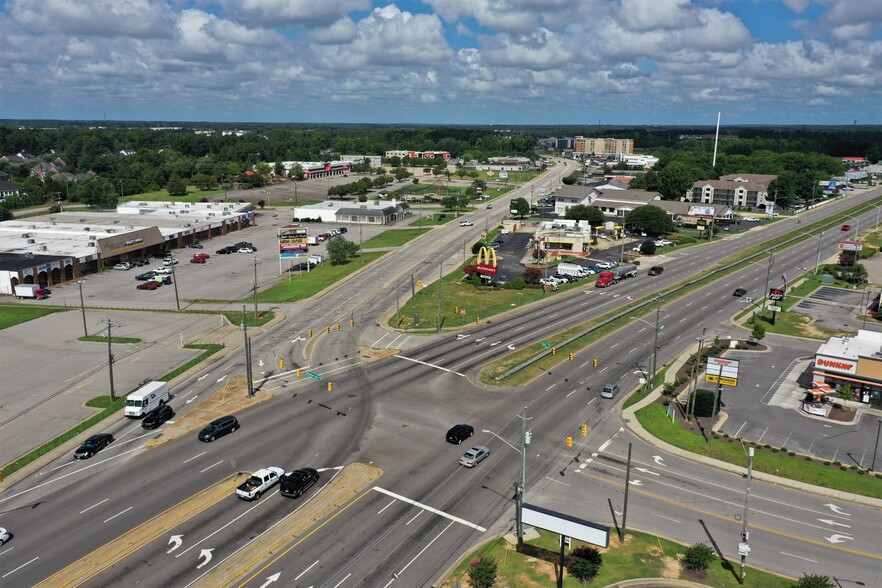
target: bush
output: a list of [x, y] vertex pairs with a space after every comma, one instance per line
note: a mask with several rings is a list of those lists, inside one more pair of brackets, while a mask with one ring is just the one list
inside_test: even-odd
[[483, 281], [478, 273], [476, 273], [471, 276], [471, 282], [473, 286], [478, 287], [482, 286], [483, 285]]
[[594, 579], [599, 572], [602, 562], [602, 555], [596, 548], [589, 546], [582, 546], [575, 549], [569, 554], [566, 564], [568, 571], [581, 582], [588, 582]]
[[696, 571], [706, 571], [710, 565], [716, 558], [716, 554], [711, 547], [703, 543], [696, 543], [689, 546], [685, 551], [683, 555], [683, 565], [688, 569]]
[[498, 566], [495, 558], [480, 556], [471, 562], [467, 572], [471, 585], [475, 588], [491, 588], [496, 580]]
[[526, 283], [522, 277], [517, 277], [509, 283], [509, 288], [516, 290], [521, 290], [525, 288]]
[[[695, 417], [707, 417], [712, 416], [714, 405], [714, 400], [717, 393], [716, 391], [698, 388], [695, 393], [694, 408]], [[719, 402], [717, 402], [717, 412], [719, 412]]]
[[804, 574], [796, 583], [790, 584], [791, 588], [836, 588], [836, 585], [828, 576], [816, 574]]

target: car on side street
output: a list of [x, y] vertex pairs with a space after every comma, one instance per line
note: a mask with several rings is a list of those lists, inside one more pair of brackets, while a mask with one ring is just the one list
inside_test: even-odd
[[456, 424], [447, 432], [446, 437], [447, 442], [454, 444], [461, 444], [466, 439], [470, 438], [474, 434], [474, 429], [472, 426], [465, 424]]
[[648, 274], [648, 275], [653, 276], [659, 275], [660, 274], [664, 271], [664, 267], [662, 266], [654, 266], [649, 269]]
[[85, 440], [74, 453], [74, 457], [77, 459], [88, 459], [106, 447], [114, 441], [114, 437], [111, 434], [103, 433], [99, 434], [93, 435]]
[[471, 468], [484, 459], [490, 454], [490, 450], [486, 446], [476, 445], [467, 451], [459, 460], [460, 465]]
[[849, 224], [843, 224], [841, 227], [841, 231], [846, 232], [851, 230], [852, 228], [853, 227]]
[[280, 486], [280, 493], [284, 496], [294, 498], [298, 498], [302, 495], [319, 480], [320, 476], [317, 470], [310, 468], [303, 468], [291, 472], [282, 476]]
[[143, 429], [155, 429], [159, 427], [167, 421], [176, 415], [170, 405], [166, 404], [162, 404], [147, 413], [142, 420], [141, 425]]

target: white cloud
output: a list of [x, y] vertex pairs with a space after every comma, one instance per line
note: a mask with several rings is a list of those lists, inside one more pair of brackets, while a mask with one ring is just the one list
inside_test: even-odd
[[85, 2], [78, 0], [9, 0], [5, 6], [6, 12], [20, 24], [31, 32], [111, 37], [122, 36], [142, 38], [156, 38], [169, 37], [173, 32], [174, 15], [166, 2], [147, 0], [92, 0]]
[[225, 0], [221, 0], [225, 14], [229, 18], [252, 24], [256, 23], [268, 27], [328, 25], [339, 20], [352, 11], [365, 11], [371, 8], [370, 0]]

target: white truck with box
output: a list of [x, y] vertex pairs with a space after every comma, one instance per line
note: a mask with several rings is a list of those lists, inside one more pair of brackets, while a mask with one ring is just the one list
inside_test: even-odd
[[48, 297], [48, 294], [40, 285], [34, 284], [15, 285], [15, 295], [20, 299], [30, 298], [37, 299], [44, 299]]
[[167, 382], [163, 382], [154, 381], [146, 384], [126, 397], [125, 412], [125, 416], [133, 418], [141, 418], [148, 412], [159, 406], [168, 402], [170, 398]]
[[569, 263], [559, 263], [556, 272], [558, 275], [573, 276], [580, 278], [587, 276], [589, 273], [587, 269], [577, 264]]

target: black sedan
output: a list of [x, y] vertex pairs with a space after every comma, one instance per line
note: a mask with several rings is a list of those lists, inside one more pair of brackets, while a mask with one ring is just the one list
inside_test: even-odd
[[653, 276], [655, 276], [661, 274], [664, 270], [663, 266], [652, 266], [648, 272], [648, 275]]
[[316, 483], [320, 477], [318, 471], [312, 468], [302, 468], [294, 471], [282, 477], [280, 487], [280, 493], [285, 496], [295, 498], [302, 496], [304, 492]]
[[74, 456], [77, 459], [86, 459], [91, 457], [114, 441], [112, 434], [98, 434], [90, 437], [83, 442], [79, 448], [75, 451]]
[[446, 437], [447, 442], [455, 444], [460, 444], [464, 440], [472, 436], [474, 432], [474, 430], [472, 426], [465, 424], [457, 424], [448, 431]]
[[156, 276], [157, 275], [156, 273], [152, 271], [148, 271], [148, 272], [143, 273], [136, 276], [136, 280], [145, 281], [150, 280]]
[[143, 429], [155, 429], [159, 427], [168, 420], [175, 416], [173, 409], [168, 404], [164, 404], [148, 412], [144, 417], [141, 424]]

